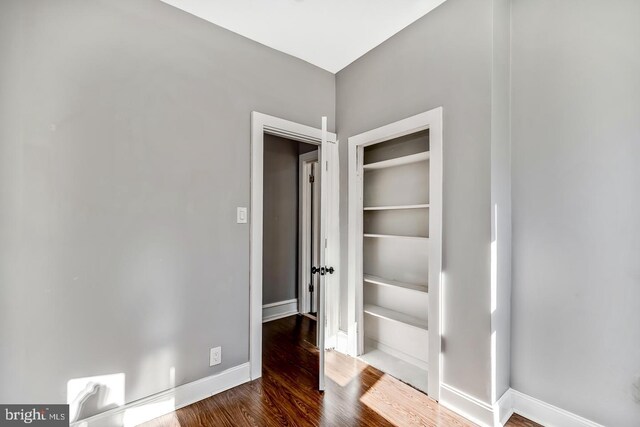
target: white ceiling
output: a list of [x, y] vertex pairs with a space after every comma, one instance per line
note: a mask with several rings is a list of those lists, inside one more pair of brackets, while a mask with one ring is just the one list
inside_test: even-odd
[[167, 3], [248, 38], [306, 61], [334, 73], [338, 71], [427, 13], [446, 0], [161, 0]]

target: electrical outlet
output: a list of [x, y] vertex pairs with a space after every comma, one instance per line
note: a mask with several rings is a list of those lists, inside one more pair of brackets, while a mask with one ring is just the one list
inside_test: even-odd
[[210, 348], [210, 366], [212, 366], [217, 365], [221, 363], [222, 355], [221, 347]]

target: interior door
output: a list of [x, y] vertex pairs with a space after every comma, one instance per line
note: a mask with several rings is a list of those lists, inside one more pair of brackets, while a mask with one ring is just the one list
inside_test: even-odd
[[339, 246], [338, 201], [339, 194], [338, 187], [339, 183], [338, 166], [338, 147], [337, 142], [330, 142], [327, 138], [327, 117], [322, 117], [322, 138], [319, 161], [320, 191], [320, 267], [318, 273], [320, 278], [317, 296], [318, 300], [318, 314], [317, 331], [319, 358], [319, 390], [325, 390], [325, 374], [326, 352], [336, 346], [338, 326], [338, 266]]

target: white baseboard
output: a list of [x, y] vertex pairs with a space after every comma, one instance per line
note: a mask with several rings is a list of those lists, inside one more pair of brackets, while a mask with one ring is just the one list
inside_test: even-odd
[[297, 314], [298, 312], [298, 299], [292, 299], [290, 300], [282, 301], [263, 305], [263, 323], [275, 320], [292, 315]]
[[325, 339], [325, 347], [328, 349], [333, 349], [342, 353], [346, 354], [347, 344], [347, 337], [345, 332], [338, 330], [337, 334], [332, 336], [327, 336]]
[[494, 425], [496, 426], [503, 427], [514, 413], [511, 389], [508, 389], [497, 401], [494, 406]]
[[515, 390], [511, 389], [506, 393], [510, 393], [511, 404], [514, 412], [533, 421], [548, 427], [604, 427], [604, 426], [572, 413]]
[[169, 413], [244, 383], [250, 381], [250, 363], [244, 364], [228, 369], [220, 373], [186, 384], [153, 395], [127, 404], [70, 424], [71, 427], [111, 427], [115, 426], [132, 427]]
[[475, 423], [484, 427], [490, 427], [494, 426], [494, 411], [491, 406], [457, 389], [446, 384], [442, 383], [440, 389], [440, 398], [439, 403]]
[[511, 416], [515, 413], [546, 427], [605, 427], [597, 423], [512, 389], [506, 391], [493, 407], [446, 384], [441, 384], [439, 403], [480, 426], [492, 426], [501, 427], [505, 425]]
[[347, 333], [341, 330], [338, 330], [337, 337], [337, 343], [335, 349], [340, 352], [344, 354], [348, 354], [348, 337]]

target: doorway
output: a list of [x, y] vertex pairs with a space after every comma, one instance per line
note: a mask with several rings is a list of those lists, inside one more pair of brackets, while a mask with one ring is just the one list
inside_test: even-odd
[[[262, 284], [263, 288], [263, 323], [296, 314], [316, 313], [317, 298], [313, 298], [318, 275], [311, 274], [312, 264], [312, 256], [317, 256], [318, 249], [310, 246], [313, 239], [312, 227], [317, 224], [319, 212], [314, 216], [309, 210], [313, 205], [313, 190], [316, 186], [314, 172], [318, 157], [318, 146], [265, 133], [264, 138], [263, 183], [263, 252]], [[301, 157], [310, 160], [301, 162]], [[314, 305], [310, 308], [309, 301]]]
[[327, 131], [327, 119], [322, 117], [322, 128], [315, 128], [253, 111], [251, 118], [252, 126], [251, 149], [250, 272], [250, 338], [249, 347], [251, 380], [256, 379], [262, 376], [263, 279], [263, 263], [265, 226], [263, 215], [265, 206], [264, 167], [265, 146], [270, 136], [274, 136], [317, 146], [320, 181], [320, 192], [319, 239], [321, 243], [319, 251], [319, 265], [315, 266], [320, 279], [315, 293], [317, 300], [317, 339], [319, 352], [318, 375], [318, 388], [324, 391], [324, 361], [325, 343], [335, 342], [333, 336], [337, 334], [339, 285], [336, 272], [339, 267], [338, 180], [338, 143], [335, 134]]
[[314, 267], [320, 264], [319, 254], [320, 248], [319, 234], [320, 230], [320, 201], [318, 149], [300, 154], [298, 162], [299, 173], [298, 178], [299, 185], [298, 208], [299, 217], [298, 222], [298, 234], [299, 238], [298, 255], [299, 286], [298, 291], [298, 309], [300, 314], [306, 315], [315, 320], [318, 306], [317, 290], [319, 285], [319, 276], [314, 273]]

